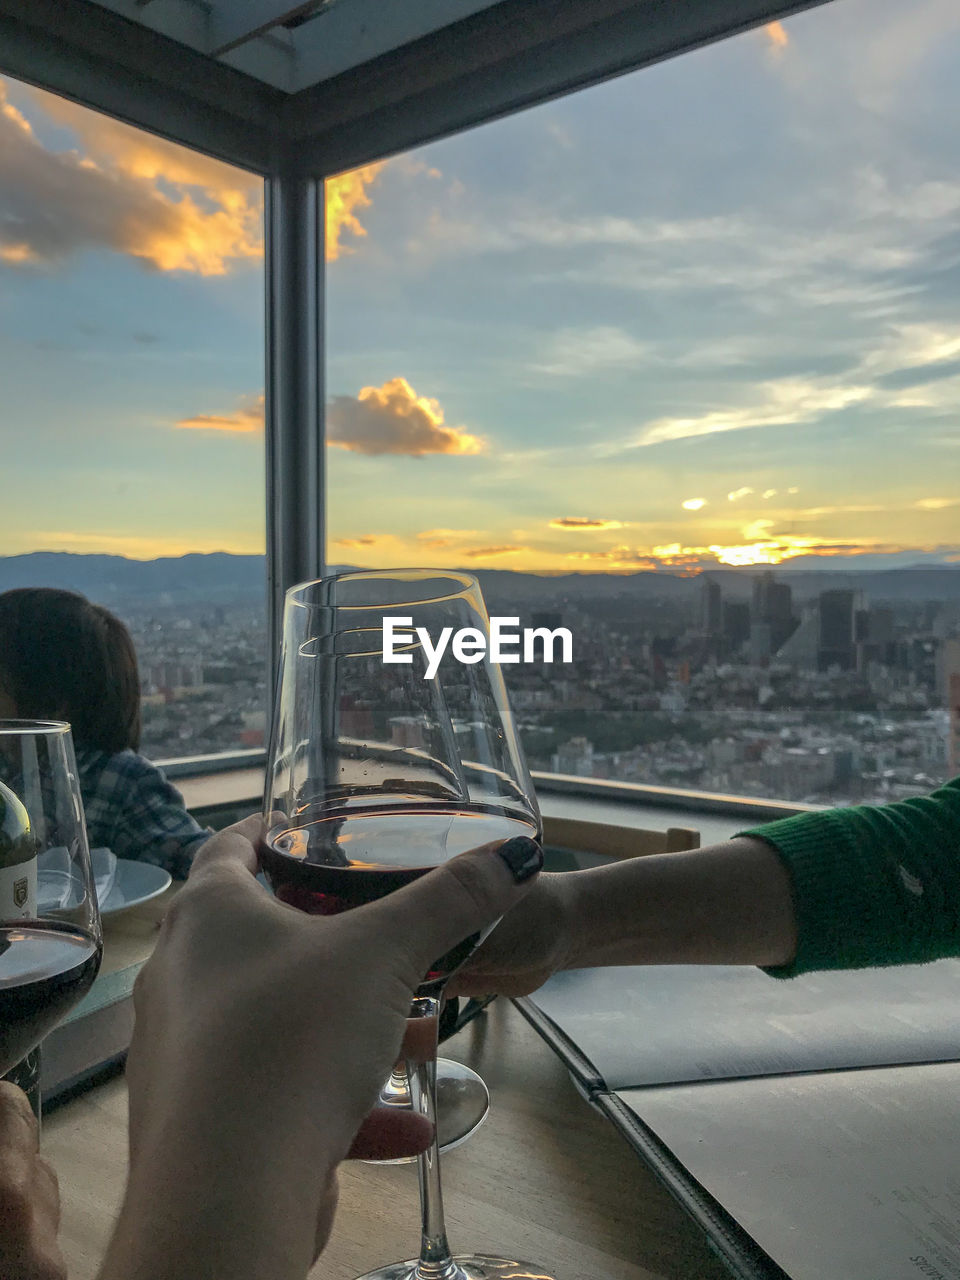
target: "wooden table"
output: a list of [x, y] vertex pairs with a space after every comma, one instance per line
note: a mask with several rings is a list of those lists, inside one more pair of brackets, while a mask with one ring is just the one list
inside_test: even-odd
[[[493, 1099], [486, 1125], [443, 1160], [448, 1233], [455, 1249], [505, 1253], [540, 1265], [559, 1280], [724, 1280], [728, 1273], [709, 1252], [697, 1232], [610, 1125], [579, 1096], [558, 1059], [507, 1001], [499, 1000], [444, 1048], [445, 1054], [472, 1065], [486, 1078]], [[122, 1076], [94, 1088], [51, 1113], [44, 1122], [43, 1149], [59, 1170], [63, 1203], [62, 1240], [71, 1280], [93, 1280], [122, 1191], [126, 1157], [126, 1091]], [[347, 1164], [341, 1172], [341, 1202], [331, 1243], [312, 1274], [315, 1280], [349, 1280], [379, 1264], [415, 1254], [418, 1243], [417, 1183], [414, 1168]], [[153, 904], [117, 919], [108, 930], [106, 964], [111, 966], [119, 955], [125, 965], [155, 937], [158, 908]]]

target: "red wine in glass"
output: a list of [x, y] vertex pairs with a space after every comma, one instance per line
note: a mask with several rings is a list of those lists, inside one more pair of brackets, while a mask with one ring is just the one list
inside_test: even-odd
[[[482, 804], [433, 804], [414, 796], [401, 796], [379, 805], [335, 809], [293, 828], [282, 825], [273, 829], [260, 849], [261, 866], [278, 899], [310, 914], [336, 914], [375, 900], [415, 880], [456, 855], [492, 841], [501, 841], [520, 835], [539, 837], [536, 825], [504, 807]], [[466, 960], [488, 933], [489, 929], [469, 936], [432, 965], [419, 989], [421, 996], [443, 982]]]
[[60, 1021], [88, 990], [96, 975], [101, 957], [101, 944], [94, 936], [78, 926], [46, 920], [26, 920], [21, 923], [0, 925], [0, 1074], [9, 1070]]

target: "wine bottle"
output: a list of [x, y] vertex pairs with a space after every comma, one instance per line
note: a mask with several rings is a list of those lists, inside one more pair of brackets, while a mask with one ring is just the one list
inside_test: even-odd
[[0, 920], [35, 919], [37, 915], [37, 844], [25, 806], [10, 788], [0, 781]]

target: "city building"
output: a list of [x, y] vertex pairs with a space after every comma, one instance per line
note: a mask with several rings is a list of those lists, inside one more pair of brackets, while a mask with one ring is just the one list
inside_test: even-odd
[[821, 591], [818, 600], [819, 632], [818, 647], [818, 666], [822, 672], [834, 667], [844, 670], [850, 670], [856, 665], [855, 630], [856, 592], [846, 589]]

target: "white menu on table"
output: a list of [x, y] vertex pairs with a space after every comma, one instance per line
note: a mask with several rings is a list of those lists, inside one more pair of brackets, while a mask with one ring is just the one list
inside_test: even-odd
[[638, 966], [569, 971], [557, 974], [530, 999], [594, 1065], [609, 1091], [658, 1084], [960, 1059], [960, 961], [948, 959], [925, 965], [811, 974], [785, 981], [745, 966]]
[[960, 1064], [942, 1064], [783, 1076], [618, 1091], [617, 1096], [656, 1134], [698, 1183], [722, 1205], [793, 1280], [960, 1280]]

